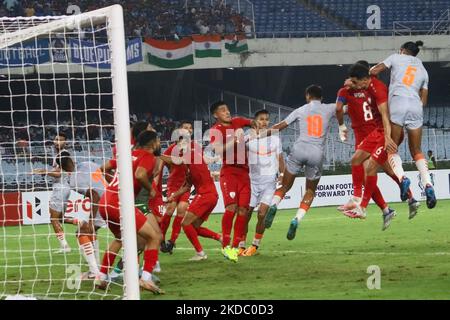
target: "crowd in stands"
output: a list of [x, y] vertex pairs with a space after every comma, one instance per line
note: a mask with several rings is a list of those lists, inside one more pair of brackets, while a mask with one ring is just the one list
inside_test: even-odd
[[90, 11], [117, 3], [121, 4], [124, 8], [126, 34], [129, 36], [161, 38], [185, 36], [195, 34], [225, 34], [243, 32], [249, 33], [252, 29], [252, 22], [246, 17], [238, 13], [229, 5], [225, 5], [224, 1], [217, 1], [211, 2], [207, 1], [200, 6], [185, 0], [175, 1], [161, 0], [80, 0], [75, 2], [54, 0], [28, 0], [24, 1], [14, 0], [3, 0], [0, 6], [0, 16], [49, 16], [66, 15], [69, 7], [74, 5], [79, 6], [81, 12]]

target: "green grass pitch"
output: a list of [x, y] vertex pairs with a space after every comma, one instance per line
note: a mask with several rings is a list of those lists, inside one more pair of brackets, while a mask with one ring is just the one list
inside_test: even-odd
[[[258, 256], [240, 258], [238, 264], [227, 261], [220, 254], [218, 243], [209, 239], [201, 239], [208, 257], [207, 261], [193, 262], [187, 261], [195, 253], [182, 232], [173, 255], [160, 254], [162, 271], [159, 275], [162, 287], [167, 293], [162, 296], [155, 296], [147, 292], [142, 292], [141, 298], [146, 299], [400, 299], [450, 299], [450, 227], [449, 201], [439, 201], [435, 209], [429, 211], [423, 202], [419, 214], [412, 220], [408, 220], [407, 205], [400, 203], [392, 204], [398, 214], [387, 231], [381, 231], [381, 217], [378, 209], [371, 205], [367, 220], [352, 220], [343, 216], [333, 207], [311, 209], [299, 227], [296, 239], [289, 242], [286, 238], [287, 227], [296, 210], [280, 210], [271, 229], [267, 230]], [[67, 270], [66, 265], [81, 265], [83, 271], [87, 270], [77, 250], [64, 257], [50, 253], [58, 247], [57, 240], [47, 225], [36, 227], [8, 227], [0, 229], [0, 295], [21, 293], [25, 295], [33, 293], [39, 297], [73, 299], [103, 299], [120, 298], [121, 287], [114, 284], [107, 293], [93, 289], [92, 282], [83, 282], [78, 290], [69, 286], [67, 279], [73, 270]], [[381, 274], [381, 289], [368, 290], [366, 282], [369, 276], [366, 269], [372, 265], [380, 266]], [[205, 225], [219, 232], [221, 215], [212, 215]], [[101, 230], [100, 237], [102, 254], [107, 244], [108, 230]], [[249, 241], [254, 236], [255, 216], [250, 223]], [[67, 235], [73, 249], [77, 247], [74, 235]], [[67, 230], [72, 233], [74, 228], [70, 225]]]

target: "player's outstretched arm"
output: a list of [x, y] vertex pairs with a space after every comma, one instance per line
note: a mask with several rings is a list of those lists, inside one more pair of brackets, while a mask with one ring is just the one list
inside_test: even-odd
[[183, 158], [174, 156], [165, 155], [161, 155], [159, 158], [165, 163], [170, 165], [172, 164], [179, 165], [183, 163]]
[[61, 169], [55, 169], [51, 170], [43, 169], [35, 169], [31, 172], [33, 172], [33, 174], [47, 175], [51, 177], [58, 178], [62, 177], [61, 176]]
[[375, 76], [376, 76], [387, 69], [387, 66], [382, 62], [374, 66], [369, 70], [369, 74]]

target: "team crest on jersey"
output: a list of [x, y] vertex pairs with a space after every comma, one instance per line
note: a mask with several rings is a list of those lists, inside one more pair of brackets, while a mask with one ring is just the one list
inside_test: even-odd
[[231, 192], [229, 193], [230, 197], [234, 199], [236, 194], [235, 192]]

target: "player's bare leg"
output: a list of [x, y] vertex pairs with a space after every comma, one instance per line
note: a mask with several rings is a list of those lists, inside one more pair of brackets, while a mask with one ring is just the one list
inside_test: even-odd
[[279, 204], [282, 200], [287, 192], [292, 188], [294, 181], [295, 183], [296, 176], [285, 169], [284, 172], [281, 185], [276, 191], [272, 199], [271, 205], [268, 210], [267, 214], [266, 214], [264, 223], [266, 230], [270, 228], [272, 224]]
[[[255, 234], [252, 244], [249, 248], [244, 251], [243, 256], [252, 256], [256, 254], [259, 247], [264, 234], [265, 229], [265, 225], [264, 223], [266, 215], [269, 209], [269, 205], [262, 203], [260, 203], [257, 214], [257, 223], [256, 227]], [[253, 208], [250, 208], [250, 210], [253, 211]], [[251, 216], [251, 211], [250, 214]]]
[[171, 238], [166, 242], [165, 247], [166, 252], [172, 254], [176, 241], [177, 240], [182, 228], [182, 222], [185, 216], [189, 203], [188, 203], [184, 201], [180, 201], [177, 205], [176, 207], [177, 211], [177, 215], [176, 215], [172, 224], [172, 229]]
[[305, 188], [306, 190], [295, 217], [291, 221], [287, 235], [287, 240], [292, 240], [295, 238], [296, 232], [298, 225], [305, 215], [309, 209], [315, 197], [315, 192], [320, 179], [312, 180], [306, 179]]
[[185, 215], [182, 224], [183, 229], [187, 237], [193, 246], [197, 254], [189, 260], [192, 261], [197, 261], [206, 260], [207, 256], [198, 238], [200, 236], [213, 239], [220, 242], [220, 235], [207, 228], [202, 227], [204, 220], [198, 217], [193, 213], [188, 211]]
[[72, 250], [71, 249], [65, 238], [65, 234], [61, 223], [63, 214], [49, 207], [51, 223], [57, 238], [60, 244], [60, 249], [56, 252], [59, 253], [68, 253]]
[[437, 202], [430, 173], [428, 167], [428, 163], [425, 158], [425, 157], [421, 150], [422, 132], [422, 127], [411, 130], [410, 128], [408, 131], [408, 137], [409, 147], [411, 155], [415, 161], [416, 166], [420, 174], [422, 184], [425, 188], [426, 200], [427, 206], [430, 210], [435, 207]]
[[[397, 177], [400, 182], [400, 192], [401, 192], [400, 196], [402, 201], [406, 201], [408, 198], [408, 190], [411, 183], [409, 179], [405, 175], [402, 164], [402, 161], [398, 153], [388, 155], [388, 160], [394, 173]], [[403, 127], [395, 124], [391, 122], [391, 137], [396, 144], [399, 146], [403, 139]]]

